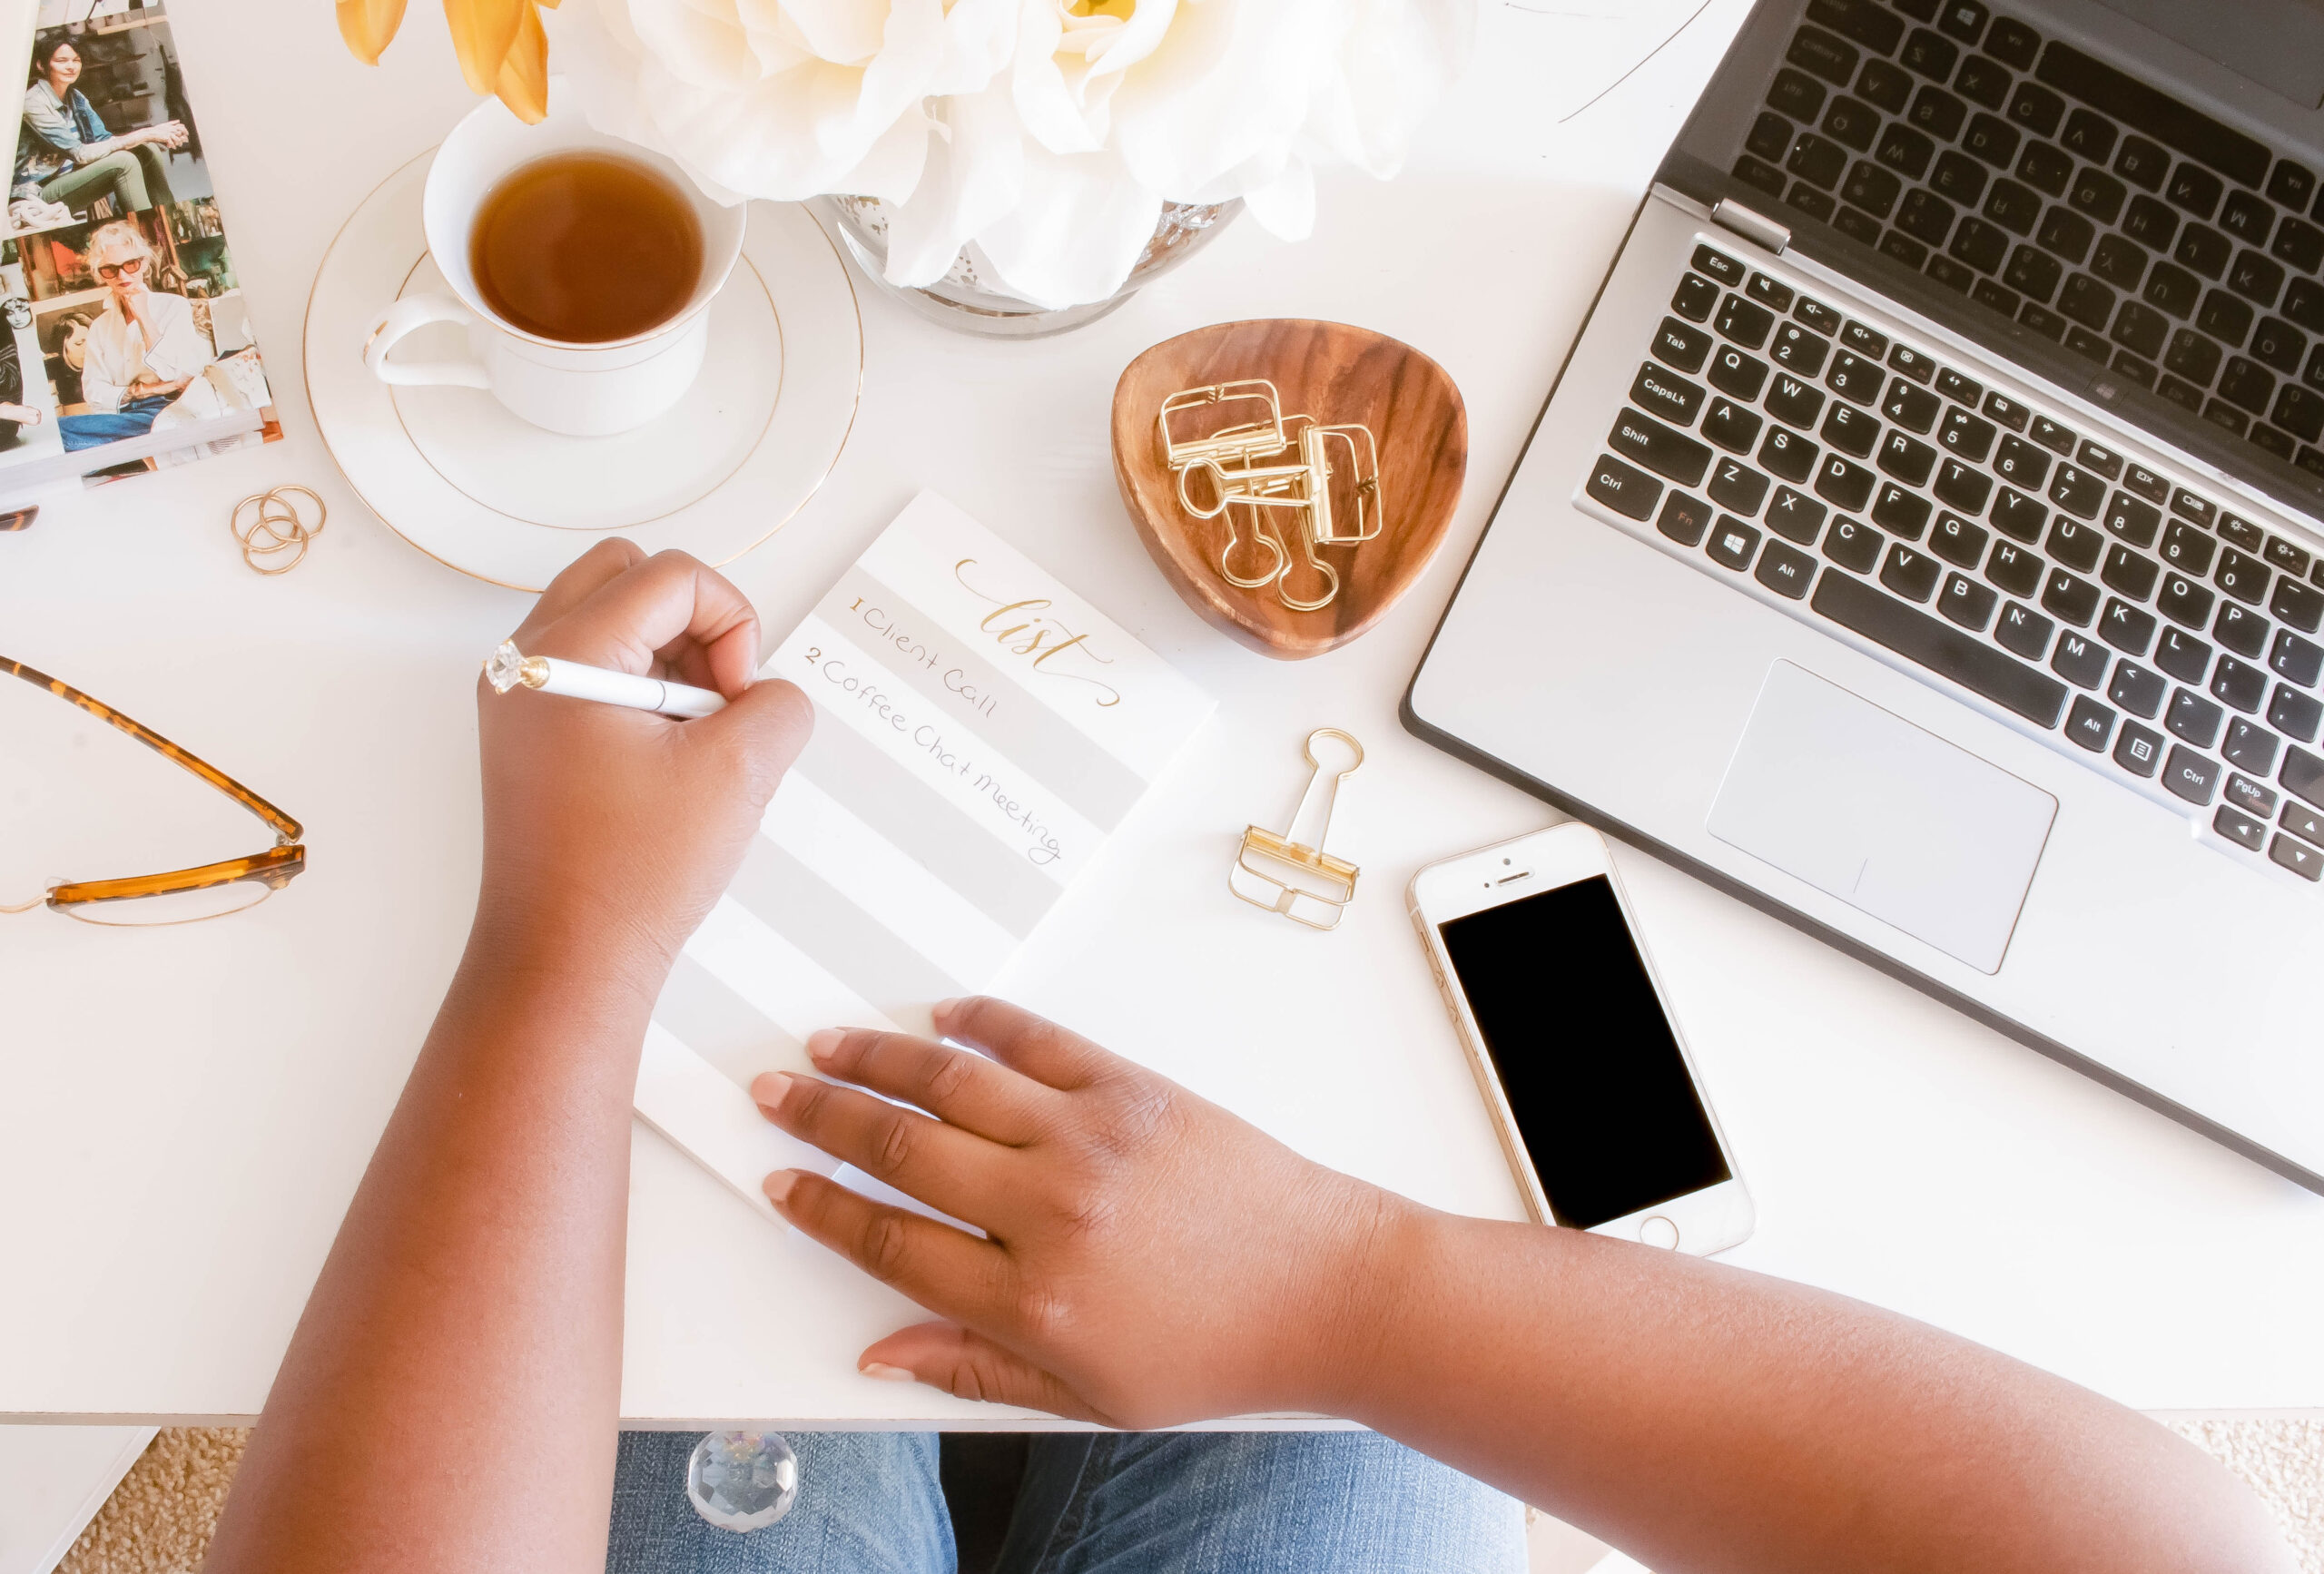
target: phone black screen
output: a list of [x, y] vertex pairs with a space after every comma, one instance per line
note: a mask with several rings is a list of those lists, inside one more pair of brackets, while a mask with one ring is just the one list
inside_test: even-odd
[[1608, 880], [1596, 876], [1443, 923], [1439, 930], [1557, 1224], [1586, 1229], [1731, 1177], [1713, 1132]]

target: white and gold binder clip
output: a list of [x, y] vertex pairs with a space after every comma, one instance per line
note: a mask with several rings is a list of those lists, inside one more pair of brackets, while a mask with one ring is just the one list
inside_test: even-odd
[[[1283, 417], [1276, 389], [1266, 379], [1245, 379], [1180, 390], [1164, 400], [1157, 420], [1167, 462], [1176, 474], [1179, 502], [1195, 518], [1224, 517], [1227, 533], [1218, 563], [1222, 578], [1241, 589], [1274, 588], [1285, 606], [1295, 611], [1317, 611], [1334, 602], [1340, 589], [1339, 571], [1316, 555], [1319, 546], [1356, 546], [1380, 535], [1383, 516], [1376, 444], [1369, 428], [1360, 424], [1326, 426], [1304, 414]], [[1248, 509], [1249, 541], [1268, 555], [1263, 571], [1248, 575], [1236, 568], [1237, 552], [1246, 540], [1236, 509]], [[1197, 434], [1185, 412], [1221, 405], [1243, 406], [1236, 419]], [[1305, 576], [1321, 583], [1315, 595], [1295, 595], [1290, 583], [1296, 569], [1285, 536], [1295, 543]], [[1289, 531], [1280, 532], [1269, 522], [1265, 510], [1290, 512]], [[1210, 498], [1197, 502], [1192, 485], [1198, 471], [1206, 474]], [[1334, 503], [1334, 479], [1341, 481], [1339, 505]]]
[[[1364, 755], [1361, 743], [1344, 730], [1324, 727], [1309, 733], [1303, 753], [1314, 772], [1287, 827], [1280, 834], [1256, 825], [1246, 825], [1237, 860], [1229, 871], [1228, 887], [1236, 898], [1320, 931], [1335, 929], [1355, 892], [1360, 871], [1358, 865], [1324, 851], [1340, 783], [1362, 764]], [[1344, 767], [1332, 772], [1317, 758], [1316, 743], [1325, 738], [1344, 745], [1350, 756]], [[1312, 841], [1301, 840], [1303, 830], [1313, 819]]]

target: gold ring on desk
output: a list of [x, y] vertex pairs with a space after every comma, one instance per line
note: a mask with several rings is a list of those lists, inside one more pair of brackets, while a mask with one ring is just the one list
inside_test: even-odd
[[[328, 506], [312, 488], [298, 484], [287, 484], [243, 497], [230, 514], [230, 530], [237, 541], [247, 566], [259, 574], [271, 576], [286, 573], [303, 560], [309, 543], [322, 532], [328, 522]], [[300, 515], [300, 497], [310, 503], [317, 518], [310, 527]], [[286, 552], [291, 555], [287, 562], [269, 563], [260, 561]]]

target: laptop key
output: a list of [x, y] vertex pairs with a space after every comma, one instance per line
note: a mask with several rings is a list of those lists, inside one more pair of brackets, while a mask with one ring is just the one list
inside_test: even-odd
[[1691, 426], [1707, 395], [1701, 386], [1677, 376], [1650, 361], [1641, 366], [1629, 395], [1634, 403], [1681, 427]]
[[1599, 457], [1584, 487], [1587, 496], [1633, 520], [1644, 521], [1653, 516], [1655, 505], [1664, 489], [1662, 483], [1630, 466], [1607, 455]]
[[1706, 244], [1699, 244], [1692, 255], [1691, 265], [1695, 270], [1731, 287], [1739, 288], [1747, 279], [1748, 271], [1740, 261]]
[[2210, 804], [2216, 792], [2221, 770], [2217, 762], [2182, 745], [2172, 745], [2166, 762], [2162, 780], [2167, 790], [2179, 798], [2200, 806]]
[[1768, 412], [1778, 420], [1803, 429], [1812, 429], [1824, 406], [1826, 396], [1821, 389], [1797, 377], [1779, 373], [1775, 377], [1763, 402]]
[[2312, 882], [2324, 874], [2324, 853], [2280, 832], [2270, 845], [2269, 855], [2270, 861]]
[[2116, 662], [2113, 678], [2108, 687], [2109, 697], [2125, 711], [2144, 719], [2152, 719], [2159, 712], [2166, 696], [2167, 685], [2161, 674], [2127, 659]]
[[1765, 423], [1758, 414], [1724, 398], [1712, 399], [1700, 428], [1702, 438], [1733, 453], [1748, 453], [1756, 442]]
[[1785, 323], [1777, 329], [1768, 353], [1771, 359], [1778, 366], [1802, 378], [1812, 378], [1820, 371], [1832, 347], [1829, 339], [1797, 323]]
[[2286, 629], [2278, 631], [2269, 655], [2269, 665], [2278, 675], [2305, 686], [2314, 686], [2324, 671], [2324, 648]]
[[1797, 434], [1780, 427], [1771, 428], [1758, 453], [1758, 462], [1777, 477], [1787, 482], [1805, 484], [1815, 469], [1820, 450], [1818, 445]]
[[1813, 581], [1817, 567], [1816, 561], [1811, 556], [1780, 541], [1768, 540], [1761, 553], [1754, 576], [1758, 582], [1789, 599], [1797, 600], [1806, 596]]
[[2102, 477], [2073, 464], [2059, 467], [2047, 493], [2051, 502], [2083, 519], [2095, 519], [2102, 510], [2107, 496], [2107, 487]]
[[1877, 479], [1873, 471], [1834, 454], [1826, 457], [1817, 468], [1813, 485], [1817, 494], [1843, 510], [1861, 511], [1868, 500]]
[[1715, 343], [1711, 335], [1667, 316], [1659, 327], [1651, 352], [1654, 357], [1678, 370], [1689, 374], [1699, 373]]
[[[2281, 741], [2264, 728], [2240, 718], [2231, 718], [2222, 753], [2230, 762], [2263, 778], [2272, 771]], [[2271, 812], [2275, 798], [2270, 793], [2267, 799], [2268, 808], [2259, 812]]]
[[1937, 602], [1938, 611], [1951, 622], [1974, 632], [1982, 632], [1991, 621], [1999, 600], [1996, 591], [1957, 572], [1948, 574]]
[[1947, 450], [1968, 463], [1982, 463], [1992, 450], [1997, 429], [1993, 424], [1961, 408], [1947, 410], [1938, 439]]
[[2164, 722], [2167, 730], [2179, 738], [2200, 748], [2210, 749], [2216, 742], [2223, 726], [2224, 713], [2220, 706], [2185, 688], [2173, 690]]
[[1889, 482], [1882, 485], [1868, 514], [1874, 523], [1907, 540], [1918, 540], [1930, 517], [1933, 507], [1926, 498]]
[[2116, 649], [2130, 654], [2143, 656], [2151, 644], [2158, 626], [2156, 617], [2124, 602], [2119, 597], [2110, 597], [2101, 617], [2098, 631], [2101, 637]]
[[1724, 298], [1720, 310], [1712, 327], [1719, 336], [1754, 350], [1762, 349], [1777, 320], [1769, 310], [1737, 294], [1730, 293]]
[[1892, 432], [1882, 446], [1877, 464], [1881, 470], [1911, 487], [1925, 486], [1938, 459], [1937, 450], [1901, 432]]
[[1716, 308], [1721, 294], [1718, 286], [1709, 280], [1691, 271], [1682, 277], [1671, 303], [1671, 310], [1682, 317], [1696, 322], [1707, 321]]
[[1711, 506], [1684, 493], [1672, 491], [1665, 500], [1656, 524], [1659, 533], [1681, 545], [1691, 547], [1700, 543], [1712, 519]]
[[2052, 669], [2079, 686], [2094, 689], [2103, 680], [2111, 655], [2105, 648], [2085, 636], [2069, 631], [2060, 636], [2052, 657]]
[[1882, 413], [1893, 422], [1916, 434], [1926, 434], [1932, 429], [1943, 408], [1942, 402], [1935, 393], [1906, 380], [1903, 375], [1891, 380], [1887, 394], [1881, 406]]
[[2049, 513], [2046, 506], [2010, 487], [2000, 487], [1989, 516], [1994, 527], [2014, 539], [2030, 544], [2039, 539]]
[[1810, 605], [1817, 614], [2044, 728], [2055, 726], [2066, 705], [2068, 688], [2054, 677], [2007, 657], [1959, 629], [1849, 575], [1827, 570], [1820, 576]]
[[2324, 809], [2324, 760], [2298, 746], [2289, 746], [2277, 777], [2278, 783], [2287, 791], [2312, 806]]
[[2214, 669], [2209, 693], [2226, 704], [2247, 713], [2257, 713], [2267, 692], [2268, 681], [2266, 671], [2229, 655], [2221, 658]]
[[1732, 459], [1721, 459], [1706, 490], [1712, 500], [1721, 507], [1748, 516], [1756, 514], [1770, 486], [1768, 477]]
[[1941, 502], [1965, 514], [1974, 515], [1984, 511], [1994, 487], [1993, 479], [1984, 472], [1954, 459], [1947, 459], [1944, 463], [1932, 489]]
[[1876, 359], [1867, 359], [1850, 350], [1842, 350], [1836, 358], [1825, 379], [1826, 385], [1853, 403], [1869, 407], [1878, 400], [1886, 376]]
[[2066, 737], [2074, 743], [2093, 753], [2102, 753], [2111, 737], [2116, 718], [2116, 713], [2087, 694], [2075, 697], [2063, 730]]
[[2324, 844], [2324, 816], [2295, 801], [2285, 800], [2278, 821], [2289, 832], [2313, 843]]
[[[2217, 811], [2212, 822], [2213, 828], [2219, 834], [2253, 852], [2261, 852], [2267, 839], [2267, 826], [2230, 804], [2224, 804]], [[2239, 777], [2230, 777], [2230, 782], [2243, 780]]]
[[2004, 590], [2020, 596], [2029, 597], [2034, 595], [2040, 585], [2044, 566], [2041, 559], [2032, 553], [2004, 541], [1996, 544], [1986, 564], [1986, 577]]
[[2263, 819], [2273, 814], [2279, 799], [2278, 793], [2238, 772], [2228, 772], [2224, 794], [2226, 802]]
[[1764, 522], [1769, 529], [1791, 541], [1805, 545], [1813, 545], [1828, 511], [1826, 506], [1787, 487], [1777, 487], [1768, 508]]
[[2155, 664], [2171, 676], [2186, 683], [2201, 684], [2207, 674], [2213, 652], [2207, 643], [2178, 629], [2166, 628], [2155, 650]]
[[2078, 627], [2088, 627], [2096, 615], [2102, 595], [2097, 586], [2062, 569], [2053, 569], [2045, 578], [2041, 601], [2043, 610]]
[[1770, 372], [1768, 364], [1732, 346], [1722, 346], [1713, 357], [1707, 376], [1709, 382], [1720, 391], [1746, 402], [1755, 402]]
[[2112, 757], [2119, 765], [2142, 778], [2152, 778], [2155, 773], [2163, 752], [2165, 741], [2158, 733], [2132, 723], [2125, 723], [2116, 741]]
[[1738, 571], [1749, 568], [1762, 535], [1758, 529], [1729, 515], [1720, 515], [1716, 522], [1706, 545], [1707, 555], [1714, 561], [1728, 568]]
[[1935, 528], [1930, 538], [1930, 549], [1946, 561], [1963, 568], [1974, 568], [1981, 560], [1991, 536], [1985, 529], [1953, 513], [1945, 512], [1938, 514]]
[[[1711, 450], [1705, 445], [1638, 411], [1626, 409], [1619, 414], [1609, 436], [1610, 445], [1619, 453], [1665, 477], [1688, 487], [1700, 484], [1712, 458]], [[1642, 512], [1630, 516], [1642, 519], [1646, 516]], [[1646, 506], [1650, 508], [1654, 498], [1649, 498]]]
[[2264, 618], [2234, 603], [2223, 604], [2211, 630], [2213, 637], [2229, 649], [2241, 655], [2256, 659], [2266, 646], [2270, 626]]
[[2135, 601], [2144, 602], [2152, 593], [2159, 576], [2159, 566], [2152, 559], [2133, 552], [2122, 545], [2115, 544], [2109, 548], [2100, 577], [2107, 586]]
[[1879, 559], [1884, 540], [1880, 533], [1851, 518], [1842, 516], [1836, 519], [1825, 537], [1822, 551], [1827, 557], [1845, 567], [1859, 573], [1870, 573]]
[[2013, 601], [2004, 605], [1994, 636], [2009, 650], [2030, 660], [2038, 660], [2047, 649], [2055, 626], [2052, 621], [2020, 603]]
[[1880, 426], [1877, 420], [1860, 409], [1846, 404], [1834, 403], [1817, 434], [1827, 443], [1852, 457], [1862, 458], [1869, 455], [1879, 438]]
[[2279, 684], [2270, 701], [2268, 720], [2278, 730], [2303, 742], [2315, 742], [2320, 723], [2324, 723], [2324, 702], [2285, 684]]
[[1913, 602], [1926, 602], [1935, 592], [1941, 567], [1935, 559], [1899, 542], [1891, 545], [1883, 564], [1879, 576], [1882, 585]]
[[2096, 567], [2105, 546], [2104, 538], [2096, 528], [2061, 516], [2052, 526], [2043, 547], [2051, 556], [2080, 572], [2088, 573]]
[[2139, 547], [2152, 546], [2162, 526], [2162, 513], [2157, 507], [2122, 491], [2116, 491], [2105, 515], [2105, 526], [2112, 534]]

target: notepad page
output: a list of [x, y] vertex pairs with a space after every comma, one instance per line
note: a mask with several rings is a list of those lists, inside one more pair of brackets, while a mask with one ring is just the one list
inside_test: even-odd
[[822, 1026], [862, 1026], [925, 1033], [936, 1001], [983, 989], [1207, 718], [1214, 702], [1108, 619], [942, 497], [923, 492], [908, 506], [779, 645], [763, 671], [800, 684], [816, 709], [812, 736], [776, 792], [729, 889], [685, 947], [655, 1009], [635, 1098], [638, 1115], [769, 1215], [758, 1182], [769, 1169], [832, 1164], [763, 1123], [743, 1089], [761, 1071], [808, 1068], [803, 1039]]

